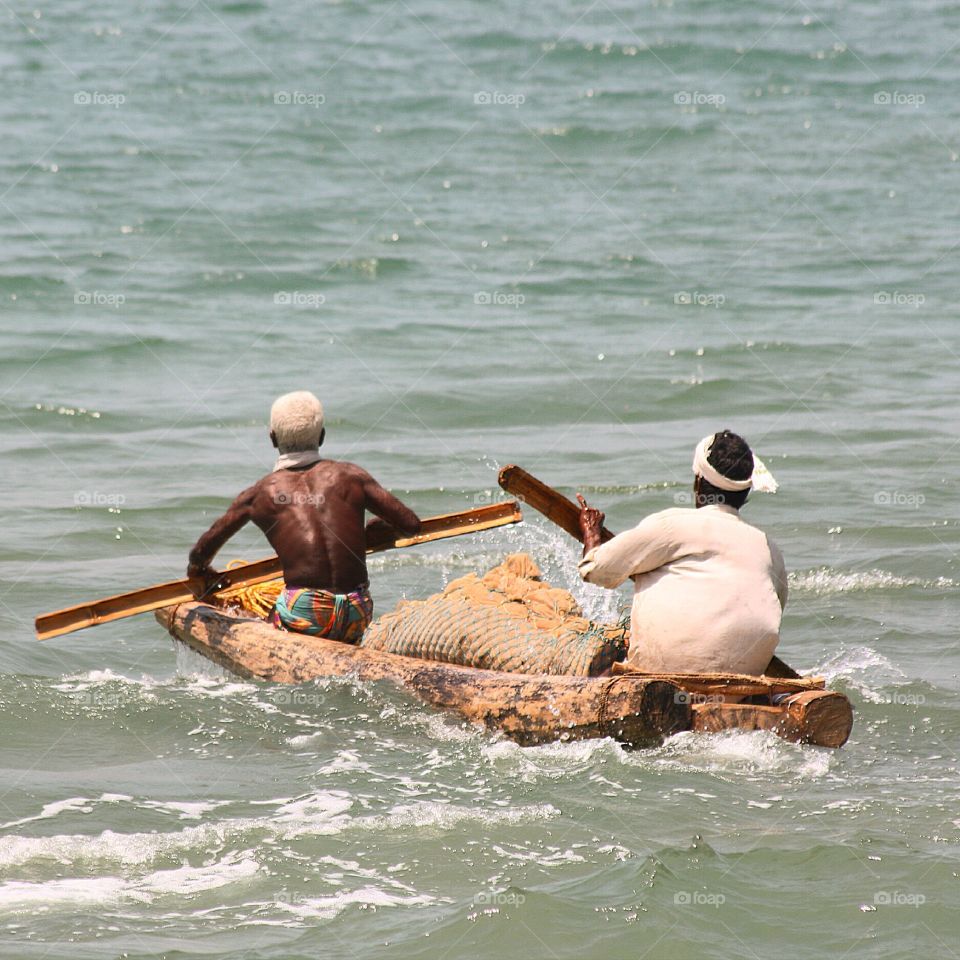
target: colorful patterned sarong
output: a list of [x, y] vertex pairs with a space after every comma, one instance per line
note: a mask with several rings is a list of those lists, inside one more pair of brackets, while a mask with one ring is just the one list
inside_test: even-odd
[[373, 604], [367, 585], [363, 585], [356, 591], [346, 594], [336, 594], [319, 589], [285, 586], [278, 598], [269, 622], [277, 628], [352, 644], [358, 643], [372, 618]]

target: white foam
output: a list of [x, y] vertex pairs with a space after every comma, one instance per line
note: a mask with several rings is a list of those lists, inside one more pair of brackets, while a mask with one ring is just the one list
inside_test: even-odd
[[105, 793], [98, 798], [73, 797], [43, 805], [39, 814], [0, 824], [0, 829], [5, 829], [22, 825], [31, 822], [52, 818], [66, 812], [72, 812], [91, 813], [97, 803], [114, 803], [133, 800], [129, 795]]
[[898, 576], [887, 571], [876, 569], [853, 573], [845, 573], [825, 567], [812, 570], [791, 572], [788, 577], [790, 590], [802, 593], [812, 593], [816, 595], [827, 595], [857, 591], [890, 590], [917, 587], [925, 589], [943, 589], [956, 586], [955, 581], [944, 577], [928, 580]]
[[684, 771], [698, 771], [730, 776], [734, 779], [775, 777], [779, 780], [785, 777], [801, 780], [820, 779], [829, 772], [832, 753], [789, 743], [769, 731], [730, 730], [717, 733], [683, 732], [668, 739], [660, 748], [643, 754], [637, 753], [625, 754], [626, 762]]
[[49, 906], [81, 906], [89, 904], [117, 903], [125, 899], [146, 903], [169, 894], [178, 897], [214, 889], [249, 879], [262, 870], [251, 856], [232, 855], [217, 863], [200, 867], [183, 866], [179, 868], [157, 871], [140, 878], [126, 878], [114, 876], [61, 878], [42, 882], [10, 881], [0, 884], [0, 910], [34, 910]]
[[151, 894], [169, 894], [184, 895], [214, 889], [248, 879], [260, 872], [261, 867], [250, 855], [239, 858], [228, 858], [219, 863], [208, 866], [194, 867], [187, 865], [174, 869], [157, 871], [148, 875], [134, 885], [136, 890]]
[[187, 802], [173, 801], [160, 801], [148, 800], [139, 805], [146, 808], [159, 810], [178, 814], [180, 819], [201, 819], [203, 815], [229, 803], [229, 801]]
[[[376, 886], [370, 885], [354, 890], [339, 892], [329, 896], [310, 898], [296, 898], [291, 901], [278, 903], [278, 907], [300, 920], [313, 919], [331, 919], [353, 905], [384, 907], [426, 905], [437, 901], [434, 897], [427, 895], [404, 895], [388, 892]], [[248, 921], [243, 925], [255, 925], [276, 923], [269, 920], [254, 919]]]
[[901, 686], [910, 682], [906, 674], [892, 663], [888, 658], [868, 646], [859, 646], [848, 649], [843, 648], [828, 659], [814, 668], [813, 673], [824, 677], [829, 682], [839, 678], [855, 689], [869, 702], [886, 702], [887, 698], [874, 688], [886, 686]]
[[517, 778], [525, 782], [532, 783], [542, 778], [557, 779], [586, 770], [605, 759], [622, 756], [623, 751], [619, 744], [608, 738], [549, 743], [533, 747], [522, 747], [508, 740], [500, 740], [484, 743], [480, 750], [481, 754], [499, 774]]
[[179, 831], [120, 833], [108, 830], [96, 835], [71, 834], [40, 837], [9, 836], [0, 838], [0, 867], [6, 868], [44, 860], [53, 860], [62, 864], [115, 863], [128, 867], [144, 866], [162, 858], [218, 849], [229, 843], [250, 839], [253, 833], [270, 840], [291, 839], [306, 835], [335, 835], [354, 830], [393, 833], [400, 830], [433, 828], [439, 830], [454, 829], [467, 822], [512, 823], [557, 816], [560, 812], [550, 804], [537, 804], [507, 809], [491, 809], [478, 806], [463, 807], [435, 802], [397, 805], [385, 814], [354, 818], [348, 813], [354, 802], [348, 794], [337, 791], [314, 794], [281, 802], [270, 816], [227, 819], [186, 827]]

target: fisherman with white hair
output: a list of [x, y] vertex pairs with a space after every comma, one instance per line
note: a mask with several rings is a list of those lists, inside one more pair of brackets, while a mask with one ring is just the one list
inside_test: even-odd
[[695, 449], [693, 465], [695, 509], [673, 508], [646, 516], [635, 528], [601, 544], [604, 515], [578, 494], [584, 553], [578, 569], [583, 580], [614, 590], [631, 577], [634, 583], [628, 663], [647, 672], [681, 673], [732, 672], [759, 675], [767, 668], [779, 640], [782, 611], [787, 599], [787, 578], [781, 551], [765, 533], [742, 520], [739, 512], [751, 489], [775, 493], [778, 484], [741, 436], [726, 430], [704, 438]]
[[187, 576], [208, 584], [218, 576], [208, 565], [226, 541], [250, 521], [260, 528], [280, 558], [285, 584], [270, 621], [279, 628], [351, 643], [358, 643], [372, 616], [373, 605], [367, 581], [365, 512], [370, 510], [383, 523], [409, 536], [420, 530], [419, 517], [357, 464], [322, 458], [319, 449], [325, 438], [324, 413], [319, 399], [307, 390], [281, 395], [271, 407], [270, 439], [279, 452], [273, 471], [239, 495], [224, 515], [203, 534], [190, 552]]

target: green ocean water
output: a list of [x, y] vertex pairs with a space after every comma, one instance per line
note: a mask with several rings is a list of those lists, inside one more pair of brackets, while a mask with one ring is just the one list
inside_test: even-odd
[[[960, 857], [957, 438], [956, 202], [960, 147], [958, 3], [543, 2], [105, 3], [3, 5], [0, 116], [0, 415], [4, 516], [0, 580], [0, 956], [15, 958], [654, 958], [960, 956]], [[425, 516], [490, 501], [499, 465], [516, 461], [569, 493], [582, 489], [619, 530], [685, 498], [695, 441], [722, 426], [744, 433], [782, 483], [744, 508], [783, 548], [792, 581], [780, 653], [798, 669], [821, 672], [856, 705], [854, 736], [840, 752], [791, 745], [763, 733], [677, 736], [656, 750], [626, 752], [610, 741], [522, 748], [429, 711], [393, 688], [330, 680], [293, 689], [242, 682], [179, 650], [149, 616], [38, 644], [31, 628], [36, 613], [182, 575], [189, 546], [237, 492], [272, 467], [266, 412], [277, 393], [312, 388], [327, 405], [329, 455], [358, 461]], [[520, 527], [376, 558], [370, 568], [379, 611], [523, 548], [595, 615], [612, 616], [630, 600], [576, 583], [574, 543], [533, 516]], [[257, 533], [243, 532], [222, 556], [254, 559], [269, 552]]]

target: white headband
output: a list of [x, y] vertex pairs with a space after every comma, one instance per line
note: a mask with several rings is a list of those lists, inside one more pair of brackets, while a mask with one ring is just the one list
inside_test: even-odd
[[696, 447], [692, 465], [694, 474], [702, 477], [716, 488], [730, 492], [743, 491], [752, 488], [757, 492], [774, 493], [778, 490], [778, 483], [757, 455], [753, 456], [754, 466], [752, 476], [744, 480], [734, 480], [724, 476], [707, 460], [715, 438], [715, 434], [704, 437]]

